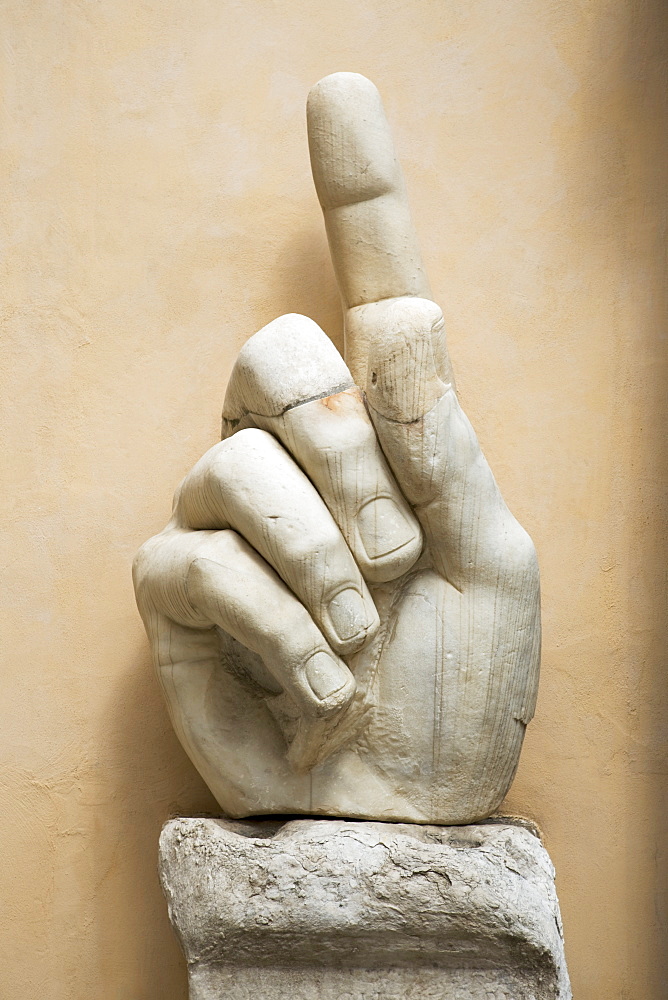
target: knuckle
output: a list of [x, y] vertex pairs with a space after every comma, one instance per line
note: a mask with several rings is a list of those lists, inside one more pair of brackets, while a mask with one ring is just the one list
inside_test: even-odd
[[133, 562], [133, 577], [137, 602], [141, 612], [154, 610], [181, 624], [201, 626], [200, 617], [190, 600], [188, 585], [190, 567], [197, 558], [198, 550], [206, 540], [200, 537], [203, 533], [168, 528], [151, 538], [141, 546]]
[[134, 584], [136, 589], [152, 576], [157, 567], [158, 554], [165, 537], [164, 532], [160, 532], [143, 543], [135, 555], [132, 564], [132, 571]]
[[534, 543], [527, 531], [513, 518], [506, 527], [506, 557], [511, 566], [519, 572], [525, 573], [538, 570], [537, 553]]
[[[277, 416], [286, 408], [328, 389], [351, 377], [343, 360], [330, 340], [314, 321], [300, 314], [287, 314], [273, 321], [251, 337], [241, 350], [231, 376], [228, 393], [241, 396], [250, 412], [266, 412], [264, 407], [269, 406], [272, 415]], [[309, 358], [309, 365], [305, 367], [304, 358]]]
[[185, 574], [185, 582], [187, 591], [192, 600], [203, 592], [210, 586], [212, 575], [212, 568], [213, 564], [211, 559], [199, 553], [195, 553], [189, 562]]
[[244, 428], [210, 449], [197, 464], [190, 475], [198, 482], [204, 482], [211, 486], [225, 481], [231, 477], [247, 476], [254, 461], [264, 461], [268, 453], [280, 447], [274, 437], [266, 431], [256, 428]]

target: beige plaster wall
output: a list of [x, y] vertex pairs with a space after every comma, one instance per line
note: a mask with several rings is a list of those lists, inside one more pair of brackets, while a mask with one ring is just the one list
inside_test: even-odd
[[542, 694], [507, 808], [537, 819], [556, 865], [573, 982], [578, 1000], [655, 1000], [668, 996], [665, 802], [666, 798], [665, 557], [661, 533], [666, 466], [666, 317], [664, 260], [667, 6], [660, 0], [236, 0], [6, 0], [0, 13], [4, 101], [2, 132], [2, 382], [4, 491], [0, 857], [0, 995], [15, 1000], [177, 1000], [186, 996], [184, 965], [167, 921], [155, 871], [157, 834], [168, 815], [215, 807], [172, 733], [153, 676], [129, 581], [132, 553], [168, 516], [173, 486], [216, 437], [224, 387], [236, 352], [247, 336], [282, 311], [306, 311], [340, 341], [338, 303], [307, 159], [303, 105], [310, 84], [337, 68], [364, 72], [380, 86], [394, 125], [433, 287], [446, 313], [462, 397], [509, 502], [537, 542], [543, 572], [545, 631]]

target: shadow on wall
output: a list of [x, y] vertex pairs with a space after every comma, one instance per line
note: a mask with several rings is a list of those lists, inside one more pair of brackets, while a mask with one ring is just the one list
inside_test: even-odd
[[275, 282], [271, 289], [271, 307], [273, 311], [267, 322], [285, 313], [296, 312], [310, 317], [330, 336], [339, 351], [343, 354], [343, 319], [340, 299], [332, 265], [323, 222], [296, 234], [287, 241], [274, 270]]

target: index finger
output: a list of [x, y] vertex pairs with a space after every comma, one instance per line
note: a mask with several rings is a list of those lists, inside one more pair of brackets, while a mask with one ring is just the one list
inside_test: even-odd
[[313, 175], [318, 197], [323, 210], [332, 259], [346, 313], [345, 320], [346, 361], [358, 386], [367, 388], [370, 354], [392, 350], [385, 337], [382, 305], [390, 300], [407, 299], [423, 312], [428, 326], [424, 338], [429, 357], [414, 344], [422, 359], [421, 371], [413, 371], [413, 382], [427, 382], [435, 371], [445, 383], [455, 384], [445, 344], [442, 313], [430, 303], [431, 293], [411, 219], [404, 180], [378, 90], [369, 80], [359, 74], [339, 73], [326, 77], [312, 88], [307, 103], [308, 134]]
[[324, 213], [332, 258], [342, 297], [347, 308], [400, 296], [432, 297], [411, 219], [403, 176], [378, 90], [368, 79], [356, 73], [335, 73], [321, 80], [311, 89], [307, 104], [308, 135], [312, 169], [317, 194]]

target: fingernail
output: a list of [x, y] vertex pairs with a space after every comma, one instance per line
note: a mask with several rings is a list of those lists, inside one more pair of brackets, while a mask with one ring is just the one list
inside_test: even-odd
[[371, 624], [363, 598], [356, 590], [351, 588], [342, 591], [333, 598], [329, 605], [329, 616], [333, 627], [338, 637], [342, 642], [346, 642], [369, 628]]
[[417, 534], [415, 529], [392, 499], [385, 497], [380, 497], [366, 504], [358, 514], [357, 521], [359, 531], [368, 559], [377, 559], [397, 550], [415, 539]]
[[305, 667], [306, 678], [315, 696], [321, 701], [331, 697], [347, 685], [351, 678], [350, 673], [325, 652], [318, 652], [311, 657]]

